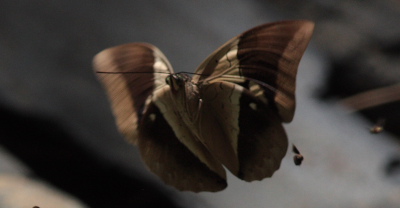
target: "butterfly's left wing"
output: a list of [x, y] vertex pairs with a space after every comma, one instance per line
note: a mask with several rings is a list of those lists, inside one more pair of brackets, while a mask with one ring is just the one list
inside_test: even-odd
[[165, 79], [172, 71], [169, 62], [159, 49], [152, 45], [144, 43], [129, 43], [104, 50], [94, 57], [94, 67], [97, 75], [108, 95], [119, 130], [127, 139], [139, 147], [141, 156], [147, 167], [167, 184], [174, 186], [180, 190], [188, 190], [196, 192], [203, 191], [218, 191], [223, 189], [227, 186], [225, 170], [196, 138], [192, 130], [186, 126], [177, 112], [174, 99], [171, 95], [170, 86], [166, 84]]
[[109, 97], [119, 130], [130, 142], [137, 144], [137, 133], [138, 123], [144, 111], [146, 104], [146, 100], [151, 96], [154, 91], [165, 86], [165, 78], [171, 73], [173, 73], [172, 68], [167, 59], [160, 50], [152, 45], [145, 43], [129, 43], [106, 49], [96, 55], [93, 61], [94, 68], [97, 76], [103, 84]]
[[[279, 168], [281, 160], [287, 151], [287, 138], [281, 122], [290, 122], [293, 118], [295, 107], [295, 82], [298, 64], [311, 38], [314, 26], [313, 22], [305, 21], [283, 21], [262, 25], [252, 29], [232, 39], [209, 56], [199, 67], [193, 80], [199, 87], [203, 103], [199, 113], [204, 117], [199, 120], [199, 127], [202, 133], [203, 142], [215, 155], [219, 148], [233, 148], [237, 155], [239, 162], [239, 169], [229, 169], [232, 173], [247, 181], [258, 180], [270, 176]], [[228, 141], [224, 147], [213, 142], [221, 137]], [[222, 133], [216, 134], [217, 128], [221, 128]]]

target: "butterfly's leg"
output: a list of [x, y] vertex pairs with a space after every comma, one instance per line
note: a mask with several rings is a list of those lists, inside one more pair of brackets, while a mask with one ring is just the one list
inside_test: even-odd
[[195, 117], [195, 120], [197, 120], [199, 115], [201, 111], [203, 101], [200, 97], [198, 105], [198, 110]]

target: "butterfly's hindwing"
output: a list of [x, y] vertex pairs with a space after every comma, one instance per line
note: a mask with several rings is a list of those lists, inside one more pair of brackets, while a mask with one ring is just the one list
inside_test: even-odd
[[287, 137], [280, 118], [274, 109], [267, 106], [260, 100], [253, 96], [250, 91], [244, 90], [240, 100], [240, 106], [239, 121], [240, 133], [238, 136], [238, 155], [240, 166], [240, 171], [238, 177], [246, 181], [261, 180], [266, 177], [271, 177], [275, 171], [279, 169], [281, 161], [286, 154], [288, 143]]
[[[224, 170], [220, 164], [208, 154], [206, 149], [196, 150], [197, 155], [192, 152], [175, 136], [175, 132], [169, 126], [162, 113], [154, 103], [151, 103], [144, 117], [139, 126], [139, 138], [138, 145], [142, 158], [150, 170], [161, 178], [165, 183], [173, 186], [180, 190], [190, 190], [195, 192], [206, 191], [218, 191], [224, 189], [227, 185]], [[209, 162], [208, 166], [199, 159], [199, 155]], [[181, 134], [187, 134], [189, 137], [190, 131], [181, 129]], [[202, 146], [198, 146], [200, 149]]]
[[216, 158], [230, 170], [233, 174], [246, 181], [259, 180], [272, 175], [274, 171], [278, 169], [281, 161], [287, 150], [287, 138], [278, 114], [268, 107], [263, 102], [252, 95], [251, 92], [239, 85], [227, 82], [218, 82], [200, 87], [200, 93], [203, 103], [200, 111], [199, 126], [202, 141]]
[[[198, 131], [188, 122], [189, 118], [189, 114], [183, 109], [179, 108], [179, 100], [175, 100], [171, 95], [168, 85], [164, 88], [159, 90], [154, 93], [153, 102], [161, 112], [160, 116], [161, 116], [166, 120], [168, 125], [165, 125], [164, 128], [169, 128], [174, 134], [176, 139], [182, 143], [187, 148], [203, 163], [212, 171], [218, 174], [220, 177], [225, 179], [225, 171], [222, 166], [214, 157], [202, 142], [198, 138]], [[139, 130], [139, 132], [147, 130], [144, 127], [143, 130]]]
[[197, 126], [198, 126], [200, 134], [200, 139], [203, 143], [218, 160], [230, 170], [233, 174], [237, 175], [239, 170], [239, 164], [237, 152], [239, 129], [238, 122], [239, 118], [240, 105], [239, 101], [241, 94], [242, 87], [241, 86], [226, 82], [221, 82], [217, 83], [213, 83], [209, 85], [205, 85], [200, 88], [200, 96], [202, 100]]

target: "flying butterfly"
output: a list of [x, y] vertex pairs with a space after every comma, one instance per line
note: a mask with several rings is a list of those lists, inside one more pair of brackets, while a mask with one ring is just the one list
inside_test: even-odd
[[294, 157], [293, 155], [293, 160], [295, 164], [295, 165], [299, 166], [301, 165], [303, 160], [304, 160], [304, 157], [297, 148], [293, 143], [292, 148], [293, 153], [295, 153]]
[[266, 24], [253, 28], [230, 40], [210, 55], [198, 68], [192, 78], [188, 73], [174, 73], [169, 62], [162, 52], [154, 46], [146, 43], [129, 43], [104, 50], [94, 57], [94, 68], [108, 95], [119, 131], [125, 136], [127, 140], [138, 146], [142, 158], [147, 167], [167, 184], [171, 185], [178, 189], [196, 192], [205, 191], [218, 192], [227, 186], [225, 167], [234, 175], [245, 181], [261, 180], [272, 175], [280, 166], [281, 160], [286, 155], [288, 141], [281, 122], [289, 122], [293, 119], [295, 108], [295, 83], [298, 65], [313, 33], [314, 22], [300, 20], [298, 21], [284, 21]]

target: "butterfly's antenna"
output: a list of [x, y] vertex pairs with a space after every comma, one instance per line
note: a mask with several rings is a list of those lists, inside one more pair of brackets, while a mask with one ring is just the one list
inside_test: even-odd
[[210, 75], [201, 74], [193, 72], [178, 72], [175, 74], [183, 73], [193, 75], [205, 76], [209, 76]]
[[277, 91], [279, 90], [270, 85], [264, 82], [260, 81], [259, 80], [247, 77], [244, 78], [250, 81], [252, 81], [266, 88], [275, 93], [279, 92]]
[[172, 73], [164, 72], [111, 72], [99, 71], [95, 71], [96, 73], [111, 74], [138, 74], [142, 73], [149, 74], [157, 73], [164, 74], [170, 74]]

